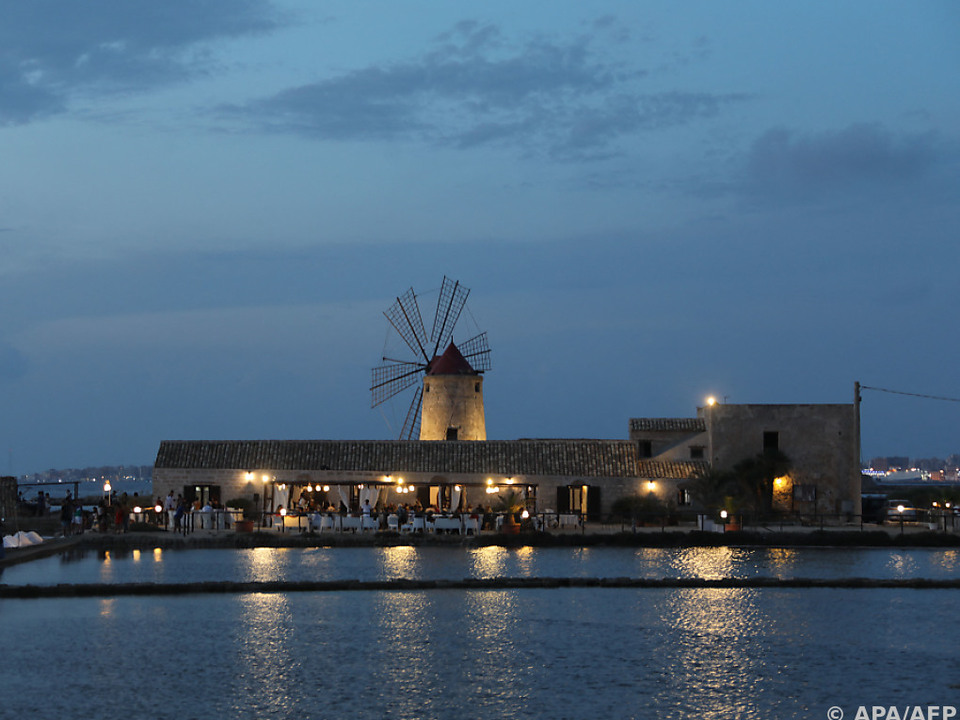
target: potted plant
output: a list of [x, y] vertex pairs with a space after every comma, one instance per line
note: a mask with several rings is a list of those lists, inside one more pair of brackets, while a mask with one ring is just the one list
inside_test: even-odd
[[242, 519], [235, 521], [235, 528], [236, 532], [252, 532], [254, 527], [254, 523], [257, 518], [258, 513], [254, 502], [247, 498], [236, 498], [225, 503], [227, 507], [242, 511]]
[[511, 490], [499, 498], [500, 504], [500, 509], [505, 515], [501, 530], [504, 534], [519, 534], [520, 526], [516, 523], [515, 514], [521, 511], [525, 506], [525, 501], [521, 493]]

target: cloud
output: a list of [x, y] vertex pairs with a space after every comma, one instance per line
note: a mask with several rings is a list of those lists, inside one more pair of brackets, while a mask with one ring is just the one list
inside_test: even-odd
[[895, 135], [878, 124], [858, 123], [841, 130], [802, 135], [784, 128], [775, 128], [767, 131], [755, 141], [746, 156], [742, 176], [742, 190], [752, 196], [762, 198], [778, 198], [793, 197], [800, 200], [828, 196], [841, 190], [846, 194], [884, 189], [920, 178], [934, 165], [938, 151], [938, 142], [935, 134]]
[[19, 124], [64, 111], [72, 94], [80, 90], [106, 92], [144, 89], [184, 79], [204, 67], [201, 45], [214, 39], [266, 32], [276, 28], [283, 19], [267, 0], [234, 0], [228, 4], [201, 0], [170, 0], [132, 3], [125, 0], [89, 0], [81, 3], [67, 0], [40, 3], [0, 0], [0, 125]]
[[[715, 114], [726, 104], [746, 99], [743, 95], [675, 92], [642, 93], [637, 85], [646, 74], [642, 69], [629, 68], [597, 51], [598, 36], [583, 36], [568, 40], [537, 37], [516, 44], [504, 37], [498, 26], [464, 21], [436, 38], [432, 46], [420, 56], [401, 61], [373, 65], [279, 92], [241, 106], [221, 107], [224, 116], [254, 123], [256, 127], [332, 140], [402, 139], [462, 148], [495, 145], [539, 149], [560, 157], [615, 150], [616, 140], [641, 130], [668, 127]], [[598, 31], [605, 32], [613, 20], [606, 18]]]

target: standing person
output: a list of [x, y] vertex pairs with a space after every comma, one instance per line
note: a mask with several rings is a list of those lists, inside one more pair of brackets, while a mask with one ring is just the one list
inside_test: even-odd
[[365, 499], [362, 506], [361, 511], [364, 516], [370, 517], [372, 509], [370, 503], [369, 499]]
[[74, 533], [83, 535], [84, 527], [83, 507], [78, 497], [73, 510], [73, 515], [72, 520]]
[[174, 496], [174, 491], [170, 490], [169, 495], [165, 498], [163, 506], [165, 512], [164, 523], [165, 527], [169, 527], [171, 525], [172, 515], [177, 509], [177, 502]]
[[70, 491], [67, 491], [67, 494], [61, 505], [60, 512], [60, 517], [63, 536], [66, 537], [70, 534], [70, 530], [73, 517], [73, 502]]
[[178, 532], [181, 528], [183, 523], [183, 519], [186, 512], [186, 505], [181, 496], [178, 500], [176, 509], [174, 513], [174, 530]]

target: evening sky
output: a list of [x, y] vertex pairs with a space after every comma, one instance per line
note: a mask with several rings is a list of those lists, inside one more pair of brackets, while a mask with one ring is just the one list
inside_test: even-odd
[[[486, 2], [409, 2], [0, 0], [0, 272], [4, 295], [0, 337], [1, 468], [10, 474], [93, 464], [150, 463], [163, 439], [395, 438], [406, 407], [370, 408], [370, 370], [385, 352], [399, 353], [382, 312], [409, 287], [417, 289], [427, 315], [444, 274], [472, 289], [455, 340], [486, 329], [494, 352], [485, 383], [488, 437], [627, 437], [629, 417], [690, 417], [710, 393], [730, 403], [852, 403], [854, 384], [960, 398], [957, 290], [960, 165], [960, 6], [954, 2]], [[943, 456], [960, 450], [960, 403], [870, 391], [863, 401], [863, 455]]]

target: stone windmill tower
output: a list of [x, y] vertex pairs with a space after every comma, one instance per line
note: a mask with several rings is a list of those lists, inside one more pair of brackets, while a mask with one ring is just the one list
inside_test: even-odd
[[390, 323], [413, 354], [413, 359], [382, 358], [383, 364], [373, 368], [371, 388], [373, 408], [412, 387], [417, 386], [400, 433], [400, 440], [486, 440], [482, 382], [482, 373], [490, 369], [490, 351], [485, 331], [457, 345], [452, 340], [454, 328], [465, 305], [470, 290], [444, 277], [437, 303], [431, 333], [427, 335], [415, 293], [411, 288], [384, 313]]

